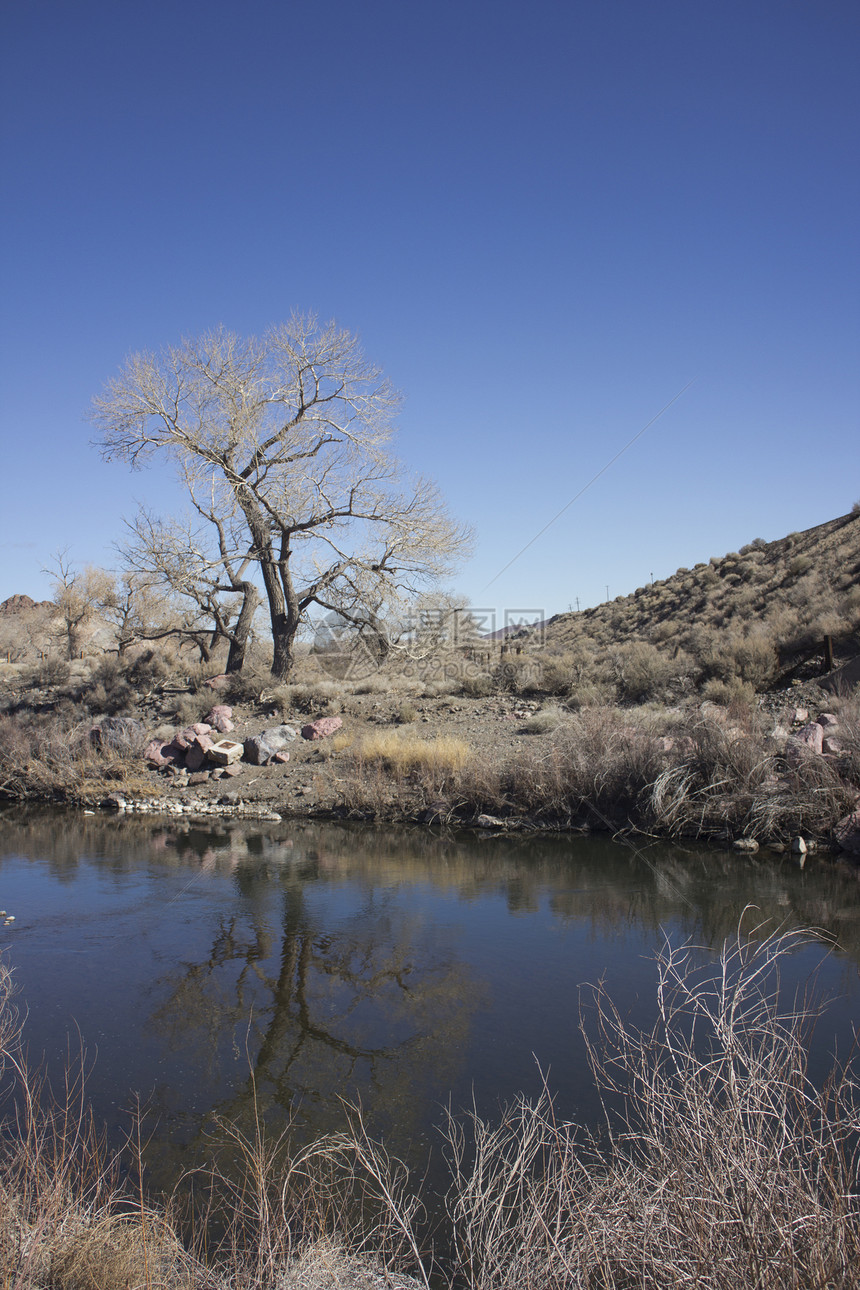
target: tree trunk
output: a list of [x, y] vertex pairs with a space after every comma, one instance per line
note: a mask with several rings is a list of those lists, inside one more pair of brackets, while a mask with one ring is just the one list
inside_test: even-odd
[[280, 680], [287, 680], [292, 665], [291, 640], [288, 630], [288, 618], [286, 604], [275, 561], [272, 557], [260, 560], [260, 565], [269, 608], [273, 645], [272, 674]]
[[242, 607], [236, 623], [230, 634], [230, 646], [226, 668], [228, 674], [241, 671], [244, 664], [247, 644], [255, 612], [260, 600], [256, 587], [250, 582], [241, 583], [243, 595]]
[[268, 523], [249, 490], [243, 487], [235, 495], [245, 516], [254, 542], [255, 556], [259, 563], [268, 604], [273, 642], [272, 674], [280, 680], [287, 680], [292, 664], [291, 638], [289, 634], [287, 609], [284, 591], [279, 578], [277, 562], [275, 558]]

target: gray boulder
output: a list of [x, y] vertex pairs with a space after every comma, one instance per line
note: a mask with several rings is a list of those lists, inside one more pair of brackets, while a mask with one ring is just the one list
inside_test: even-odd
[[276, 753], [283, 751], [287, 746], [298, 738], [298, 733], [293, 726], [281, 725], [266, 730], [255, 736], [250, 736], [244, 740], [244, 759], [254, 765], [264, 765], [273, 759]]

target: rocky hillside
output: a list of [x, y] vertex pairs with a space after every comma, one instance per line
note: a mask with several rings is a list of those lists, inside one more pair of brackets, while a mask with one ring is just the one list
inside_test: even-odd
[[757, 539], [738, 551], [678, 571], [670, 577], [583, 612], [563, 614], [551, 620], [542, 638], [530, 633], [509, 666], [522, 672], [528, 689], [528, 668], [533, 669], [533, 688], [624, 701], [664, 699], [699, 690], [719, 702], [744, 697], [799, 676], [821, 674], [825, 668], [824, 639], [831, 638], [835, 664], [860, 654], [860, 512], [853, 513], [770, 543]]

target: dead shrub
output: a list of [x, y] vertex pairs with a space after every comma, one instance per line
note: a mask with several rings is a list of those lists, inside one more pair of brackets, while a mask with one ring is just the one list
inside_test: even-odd
[[124, 665], [125, 675], [128, 682], [138, 694], [145, 695], [149, 693], [166, 680], [170, 673], [170, 667], [163, 657], [151, 649], [145, 649], [133, 659]]
[[119, 658], [115, 655], [107, 655], [101, 659], [92, 672], [88, 683], [80, 691], [80, 699], [94, 715], [115, 715], [129, 710], [135, 702], [137, 695]]
[[592, 674], [592, 660], [584, 649], [576, 649], [559, 655], [543, 654], [540, 660], [542, 689], [544, 693], [561, 696], [569, 693], [572, 687], [583, 684]]
[[[278, 684], [271, 672], [264, 667], [246, 664], [241, 671], [230, 674], [226, 687], [221, 692], [229, 704], [260, 704], [265, 694], [272, 691]], [[209, 690], [210, 700], [213, 693]]]
[[136, 729], [132, 738], [120, 737], [96, 741], [91, 737], [92, 719], [80, 722], [78, 711], [72, 706], [69, 717], [60, 711], [46, 714], [23, 713], [0, 717], [0, 796], [15, 798], [50, 798], [75, 801], [94, 801], [118, 790], [152, 792], [152, 785], [139, 758], [139, 736]]
[[733, 704], [752, 704], [755, 699], [755, 690], [752, 685], [736, 677], [729, 680], [713, 678], [704, 683], [701, 689], [702, 696], [705, 700], [726, 708]]
[[49, 655], [36, 663], [23, 674], [23, 683], [31, 688], [42, 689], [51, 688], [67, 684], [71, 677], [71, 667], [69, 661], [54, 655]]
[[612, 665], [621, 697], [628, 701], [639, 702], [662, 695], [675, 674], [671, 658], [647, 641], [633, 641], [619, 646], [612, 654]]
[[481, 698], [488, 697], [496, 692], [496, 683], [493, 677], [485, 673], [467, 674], [463, 676], [461, 683], [461, 690], [464, 696], [475, 698]]
[[281, 687], [275, 692], [284, 712], [291, 709], [308, 714], [319, 711], [325, 706], [331, 709], [327, 715], [335, 715], [342, 710], [343, 689], [341, 685], [331, 680], [321, 680], [313, 682]]
[[667, 836], [747, 836], [763, 840], [785, 840], [800, 833], [826, 837], [835, 822], [850, 811], [855, 789], [826, 758], [816, 755], [788, 760], [768, 743], [763, 730], [750, 720], [746, 709], [746, 728], [706, 716], [679, 727], [671, 759], [644, 789], [639, 804], [642, 822]]
[[741, 935], [725, 945], [717, 964], [700, 967], [691, 946], [665, 946], [658, 956], [657, 1021], [647, 1032], [631, 1027], [599, 984], [582, 1019], [594, 1080], [606, 1106], [607, 1128], [599, 1142], [558, 1118], [548, 1090], [537, 1102], [518, 1101], [495, 1126], [473, 1113], [465, 1126], [451, 1118], [448, 1137], [453, 1184], [446, 1203], [455, 1241], [457, 1277], [468, 1287], [625, 1287], [702, 1286], [723, 1290], [744, 1286], [781, 1290], [787, 1286], [854, 1286], [860, 1259], [860, 1214], [858, 1166], [860, 1107], [856, 1070], [836, 1070], [820, 1089], [811, 1084], [806, 1040], [815, 1012], [809, 1004], [784, 1005], [778, 993], [778, 963], [804, 939], [802, 933], [749, 940]]
[[183, 727], [201, 721], [211, 708], [213, 703], [221, 701], [215, 698], [213, 690], [203, 690], [195, 692], [172, 696], [168, 700], [166, 706], [167, 711], [171, 714], [176, 725]]
[[658, 741], [627, 725], [620, 711], [590, 707], [564, 720], [547, 738], [500, 767], [495, 759], [476, 758], [457, 779], [456, 788], [460, 808], [527, 815], [547, 822], [564, 823], [586, 819], [606, 825], [629, 822], [642, 789], [658, 774], [662, 755]]

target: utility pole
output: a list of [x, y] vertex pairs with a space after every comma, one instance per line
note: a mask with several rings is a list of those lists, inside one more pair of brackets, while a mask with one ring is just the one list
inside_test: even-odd
[[576, 600], [576, 604], [577, 612], [579, 612], [580, 608], [580, 599], [577, 595]]
[[609, 586], [607, 583], [606, 588], [606, 599], [608, 603], [609, 597]]

